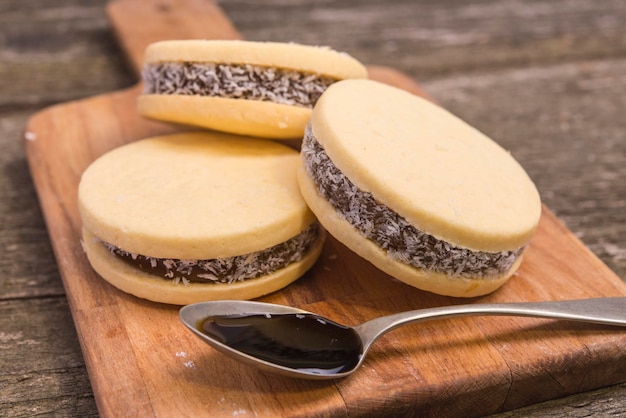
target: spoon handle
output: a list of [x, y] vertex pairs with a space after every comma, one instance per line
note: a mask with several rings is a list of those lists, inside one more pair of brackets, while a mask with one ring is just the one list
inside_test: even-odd
[[598, 298], [550, 302], [508, 303], [484, 304], [469, 304], [417, 310], [399, 313], [374, 319], [360, 325], [355, 328], [362, 337], [366, 351], [377, 338], [385, 333], [403, 325], [420, 321], [454, 317], [482, 315], [503, 316], [522, 316], [559, 319], [622, 326], [626, 326], [626, 297], [615, 297], [613, 298]]

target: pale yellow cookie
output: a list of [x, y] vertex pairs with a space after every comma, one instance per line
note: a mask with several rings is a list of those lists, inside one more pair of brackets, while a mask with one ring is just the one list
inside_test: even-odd
[[146, 49], [144, 75], [144, 92], [138, 99], [138, 111], [145, 117], [234, 133], [277, 139], [301, 138], [315, 101], [328, 86], [337, 81], [350, 78], [367, 78], [367, 71], [363, 65], [348, 55], [328, 48], [290, 43], [256, 42], [233, 40], [186, 40], [157, 42]]
[[504, 283], [519, 266], [523, 251], [536, 229], [541, 213], [540, 198], [535, 186], [518, 162], [505, 150], [486, 136], [440, 107], [401, 90], [368, 80], [345, 80], [331, 86], [318, 101], [302, 145], [303, 166], [299, 171], [299, 183], [306, 201], [328, 231], [353, 250], [386, 272], [418, 288], [452, 296], [474, 296], [491, 292]]
[[242, 300], [253, 299], [280, 290], [295, 281], [311, 268], [321, 253], [324, 240], [320, 239], [314, 242], [312, 247], [299, 261], [293, 262], [281, 269], [257, 278], [229, 283], [202, 283], [173, 279], [164, 280], [142, 270], [135, 268], [114, 255], [96, 238], [88, 231], [83, 228], [83, 237], [84, 247], [91, 265], [108, 282], [120, 290], [138, 297], [152, 301], [178, 305], [182, 305], [211, 300]]
[[89, 260], [100, 275], [115, 286], [134, 295], [159, 302], [182, 304], [203, 300], [230, 298], [253, 298], [279, 289], [301, 276], [313, 263], [321, 251], [324, 233], [301, 196], [295, 177], [299, 154], [288, 147], [268, 141], [207, 132], [178, 134], [141, 140], [111, 151], [93, 162], [82, 175], [78, 192], [79, 209], [83, 225], [83, 239]]

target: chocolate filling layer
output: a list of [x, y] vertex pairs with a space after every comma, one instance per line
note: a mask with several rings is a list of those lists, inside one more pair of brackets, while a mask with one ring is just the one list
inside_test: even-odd
[[302, 145], [302, 153], [307, 172], [315, 184], [318, 191], [344, 218], [367, 238], [386, 251], [390, 258], [415, 267], [445, 274], [452, 277], [475, 278], [493, 278], [507, 272], [522, 252], [524, 247], [512, 251], [492, 252], [474, 251], [452, 245], [417, 229], [401, 216], [386, 206], [377, 202], [371, 193], [359, 190], [333, 163], [315, 137], [309, 124], [306, 129]]
[[165, 279], [170, 279], [176, 283], [182, 282], [213, 283], [234, 283], [266, 275], [283, 268], [294, 262], [300, 261], [316, 243], [321, 234], [319, 222], [315, 222], [299, 234], [284, 242], [262, 251], [241, 255], [223, 258], [197, 260], [156, 258], [129, 252], [108, 243], [103, 242], [106, 247], [116, 256], [135, 267]]
[[144, 93], [149, 94], [165, 94], [194, 95], [265, 101], [296, 106], [311, 108], [326, 88], [336, 81], [331, 78], [309, 73], [305, 73], [281, 69], [249, 65], [221, 64], [186, 62], [161, 62], [144, 66], [143, 77], [145, 82]]

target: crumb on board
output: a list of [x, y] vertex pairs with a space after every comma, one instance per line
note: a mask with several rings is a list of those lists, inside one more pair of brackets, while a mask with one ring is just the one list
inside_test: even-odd
[[[195, 363], [191, 360], [187, 360], [189, 361], [185, 361], [182, 363], [186, 368], [190, 368], [190, 369], [195, 367]], [[178, 358], [185, 358], [187, 357], [187, 353], [184, 351], [179, 351], [175, 353], [175, 356]]]

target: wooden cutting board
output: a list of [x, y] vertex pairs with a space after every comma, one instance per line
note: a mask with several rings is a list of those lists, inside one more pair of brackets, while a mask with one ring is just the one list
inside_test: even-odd
[[[25, 128], [24, 143], [88, 369], [101, 416], [282, 416], [415, 414], [439, 416], [484, 415], [626, 380], [626, 332], [615, 328], [538, 319], [481, 317], [444, 320], [400, 328], [379, 340], [361, 370], [351, 377], [336, 381], [302, 381], [266, 373], [230, 360], [199, 341], [179, 323], [178, 308], [144, 301], [119, 292], [97, 276], [90, 267], [79, 243], [80, 220], [77, 209], [77, 184], [84, 169], [102, 153], [133, 140], [181, 129], [141, 119], [134, 108], [140, 85], [127, 90], [51, 107], [33, 116]], [[313, 310], [343, 323], [356, 324], [377, 316], [412, 309], [464, 303], [556, 300], [626, 295], [626, 285], [561, 224], [546, 208], [519, 273], [502, 289], [486, 297], [462, 300], [426, 293], [393, 280], [330, 238], [316, 266], [294, 285], [261, 300]], [[241, 37], [216, 5], [210, 2], [191, 0], [123, 0], [110, 4], [109, 16], [134, 69], [139, 74], [144, 46], [159, 39], [234, 38]], [[371, 77], [422, 94], [415, 82], [395, 70], [380, 67], [371, 69]]]

